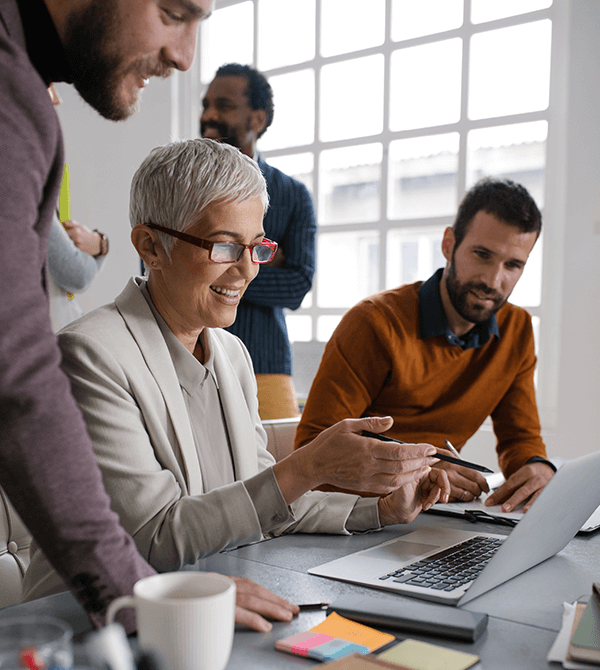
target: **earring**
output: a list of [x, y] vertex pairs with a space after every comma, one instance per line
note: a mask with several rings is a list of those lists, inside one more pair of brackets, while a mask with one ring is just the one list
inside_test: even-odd
[[157, 262], [156, 261], [152, 261], [151, 265], [154, 267], [158, 266], [157, 265]]

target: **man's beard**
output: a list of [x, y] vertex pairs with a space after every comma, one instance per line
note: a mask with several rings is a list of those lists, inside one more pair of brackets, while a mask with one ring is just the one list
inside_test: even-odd
[[[214, 129], [218, 132], [218, 142], [227, 144], [241, 150], [243, 147], [243, 143], [240, 138], [240, 134], [227, 124], [214, 121], [208, 121], [200, 123], [200, 133], [203, 138], [208, 127]], [[246, 128], [246, 132], [250, 130], [251, 121], [248, 119]]]
[[[446, 287], [450, 301], [455, 310], [462, 318], [471, 323], [478, 324], [484, 323], [497, 313], [500, 308], [505, 304], [508, 298], [504, 298], [501, 294], [482, 283], [474, 282], [469, 282], [461, 283], [457, 277], [453, 254], [446, 276]], [[485, 308], [478, 304], [469, 305], [469, 293], [474, 290], [478, 295], [482, 295], [494, 302], [493, 307]]]
[[122, 56], [118, 52], [116, 38], [119, 32], [118, 4], [113, 0], [101, 3], [93, 2], [71, 16], [66, 29], [64, 44], [65, 54], [74, 86], [84, 100], [100, 113], [105, 118], [111, 120], [124, 120], [137, 111], [138, 105], [139, 89], [135, 89], [133, 99], [126, 99], [123, 93], [119, 91], [125, 77], [131, 72], [135, 72], [143, 79], [154, 75], [169, 76], [170, 68], [164, 64], [157, 65], [144, 60], [136, 61], [126, 68], [122, 67]]

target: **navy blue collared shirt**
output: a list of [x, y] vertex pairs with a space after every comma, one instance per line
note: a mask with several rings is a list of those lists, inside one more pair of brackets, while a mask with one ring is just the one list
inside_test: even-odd
[[450, 344], [460, 347], [464, 350], [481, 347], [485, 345], [494, 334], [500, 340], [500, 335], [495, 314], [486, 322], [474, 326], [468, 333], [461, 337], [456, 336], [449, 327], [442, 303], [439, 285], [444, 270], [440, 268], [426, 281], [422, 284], [419, 290], [419, 323], [420, 335], [422, 339], [443, 335]]
[[[500, 340], [500, 336], [496, 316], [492, 316], [489, 320], [481, 324], [477, 324], [460, 339], [450, 330], [442, 304], [439, 285], [444, 269], [439, 269], [426, 281], [422, 284], [419, 290], [419, 327], [421, 339], [443, 335], [451, 345], [459, 346], [464, 350], [481, 347], [485, 345], [494, 334]], [[554, 464], [540, 456], [534, 456], [526, 462], [530, 463], [541, 462], [546, 464], [556, 473], [556, 468]]]

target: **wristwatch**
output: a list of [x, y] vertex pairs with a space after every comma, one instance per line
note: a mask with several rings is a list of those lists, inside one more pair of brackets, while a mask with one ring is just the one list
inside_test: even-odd
[[93, 230], [99, 235], [100, 239], [100, 250], [98, 254], [94, 255], [94, 258], [102, 257], [108, 254], [109, 248], [109, 242], [108, 238], [106, 234], [99, 231], [98, 229]]

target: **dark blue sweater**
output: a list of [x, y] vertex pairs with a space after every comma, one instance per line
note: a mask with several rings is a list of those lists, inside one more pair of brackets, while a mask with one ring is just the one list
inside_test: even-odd
[[265, 236], [277, 242], [283, 251], [285, 262], [282, 268], [261, 266], [258, 275], [249, 285], [238, 307], [236, 321], [228, 330], [239, 337], [249, 350], [256, 374], [292, 374], [292, 358], [283, 308], [297, 309], [311, 287], [315, 266], [315, 248], [316, 222], [312, 200], [306, 186], [266, 163], [259, 156], [258, 163], [266, 180], [270, 202], [264, 221]]

